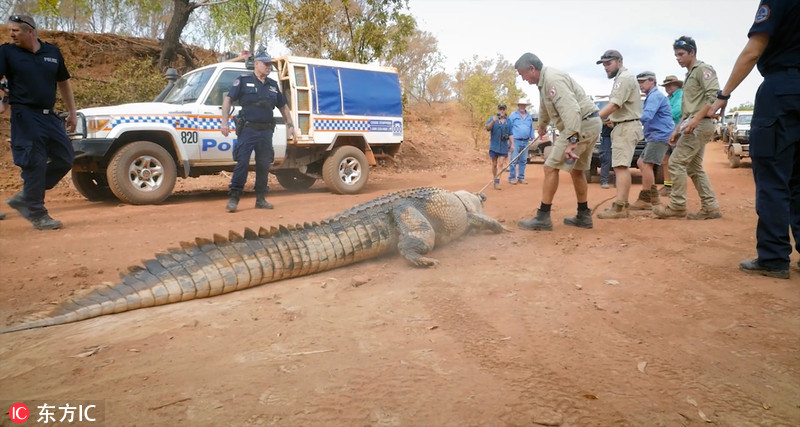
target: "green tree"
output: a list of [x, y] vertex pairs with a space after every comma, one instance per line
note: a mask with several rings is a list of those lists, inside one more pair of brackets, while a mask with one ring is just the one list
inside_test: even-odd
[[495, 112], [497, 104], [501, 102], [514, 106], [523, 92], [516, 87], [516, 71], [511, 63], [499, 56], [495, 60], [487, 59], [480, 59], [474, 55], [471, 61], [462, 61], [459, 65], [453, 85], [457, 100], [469, 111], [473, 125], [473, 136], [476, 147], [485, 135], [484, 126], [485, 120]]
[[210, 7], [210, 16], [213, 27], [217, 29], [231, 42], [244, 39], [248, 42], [249, 52], [255, 52], [257, 44], [266, 45], [266, 36], [270, 33], [267, 23], [274, 20], [276, 11], [272, 0], [233, 0]]
[[389, 58], [405, 50], [405, 40], [417, 25], [410, 15], [401, 12], [407, 7], [407, 0], [282, 0], [282, 8], [276, 15], [278, 38], [296, 54], [337, 60], [367, 63], [383, 58]]

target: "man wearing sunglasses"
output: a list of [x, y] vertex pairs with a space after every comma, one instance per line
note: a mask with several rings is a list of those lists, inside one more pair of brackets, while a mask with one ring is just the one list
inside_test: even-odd
[[[714, 130], [714, 122], [706, 116], [719, 91], [718, 77], [713, 67], [696, 58], [697, 46], [693, 38], [684, 35], [673, 43], [674, 55], [680, 66], [688, 69], [683, 88], [682, 111], [682, 120], [675, 128], [669, 139], [669, 144], [674, 147], [669, 163], [669, 170], [673, 183], [669, 204], [653, 206], [653, 212], [657, 218], [680, 218], [687, 217], [692, 220], [701, 220], [722, 218], [717, 199], [703, 165], [705, 146], [711, 140]], [[700, 212], [687, 214], [686, 199], [688, 178], [691, 178], [701, 200]]]
[[[8, 80], [9, 91], [8, 102], [11, 108], [11, 145], [14, 164], [20, 167], [24, 190], [7, 200], [7, 204], [31, 222], [37, 230], [61, 229], [62, 223], [50, 217], [44, 205], [45, 191], [54, 187], [72, 167], [74, 154], [71, 142], [66, 133], [75, 131], [77, 119], [74, 99], [69, 81], [70, 77], [60, 50], [55, 46], [38, 39], [35, 22], [32, 17], [25, 15], [11, 15], [7, 21], [12, 43], [0, 46], [0, 75]], [[66, 130], [63, 123], [53, 112], [57, 87], [69, 112], [66, 122]], [[5, 112], [6, 102], [1, 102], [0, 113]]]

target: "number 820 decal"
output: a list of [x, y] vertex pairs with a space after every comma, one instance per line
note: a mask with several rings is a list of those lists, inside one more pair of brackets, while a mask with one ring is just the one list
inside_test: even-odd
[[184, 144], [197, 144], [198, 142], [198, 132], [194, 131], [183, 131], [185, 132], [181, 132], [181, 143]]

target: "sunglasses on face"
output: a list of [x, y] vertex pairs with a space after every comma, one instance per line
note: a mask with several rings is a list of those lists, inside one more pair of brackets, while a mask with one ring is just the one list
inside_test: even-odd
[[25, 24], [34, 29], [37, 28], [33, 24], [29, 22], [24, 19], [19, 15], [11, 15], [8, 20], [12, 22]]

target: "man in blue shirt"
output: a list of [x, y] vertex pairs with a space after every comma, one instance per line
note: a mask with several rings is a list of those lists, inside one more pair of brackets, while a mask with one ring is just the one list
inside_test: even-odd
[[658, 189], [655, 184], [654, 171], [654, 166], [661, 164], [669, 146], [668, 141], [674, 127], [670, 104], [667, 98], [657, 88], [655, 72], [646, 71], [637, 75], [637, 80], [641, 91], [646, 94], [643, 106], [641, 120], [646, 143], [645, 148], [637, 162], [642, 174], [642, 189], [637, 200], [628, 207], [632, 210], [651, 210], [652, 206], [660, 203]]
[[513, 185], [518, 184], [528, 184], [525, 180], [525, 171], [527, 163], [527, 146], [534, 135], [533, 126], [533, 119], [526, 109], [530, 104], [526, 97], [518, 99], [518, 110], [514, 112], [509, 116], [509, 120], [511, 127], [512, 135], [509, 137], [513, 147], [509, 169], [509, 184]]
[[492, 166], [492, 175], [494, 178], [494, 189], [500, 190], [500, 179], [498, 175], [498, 171], [502, 172], [505, 167], [505, 160], [507, 159], [510, 145], [509, 138], [511, 131], [510, 123], [506, 115], [506, 104], [500, 103], [497, 108], [497, 114], [489, 118], [485, 127], [490, 134], [490, 140], [489, 155]]
[[733, 91], [748, 75], [756, 64], [764, 79], [757, 92], [750, 133], [750, 155], [756, 193], [756, 210], [758, 217], [756, 232], [758, 258], [742, 261], [739, 267], [744, 272], [789, 280], [792, 249], [789, 231], [793, 233], [796, 251], [800, 252], [800, 48], [800, 0], [762, 0], [757, 10], [753, 24], [748, 33], [749, 40], [734, 64], [730, 77], [709, 110], [709, 116], [719, 117]]

